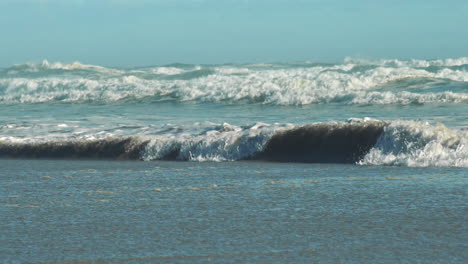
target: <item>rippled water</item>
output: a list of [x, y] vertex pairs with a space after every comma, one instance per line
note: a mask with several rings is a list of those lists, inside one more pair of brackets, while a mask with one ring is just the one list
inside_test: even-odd
[[4, 263], [36, 262], [83, 263], [237, 263], [241, 262], [298, 263], [318, 262], [351, 263], [466, 263], [467, 181], [465, 168], [451, 168], [364, 167], [349, 165], [340, 165], [240, 162], [233, 163], [141, 162], [77, 161], [4, 161], [0, 162], [3, 174], [0, 185], [1, 219], [3, 226], [0, 232], [1, 255]]

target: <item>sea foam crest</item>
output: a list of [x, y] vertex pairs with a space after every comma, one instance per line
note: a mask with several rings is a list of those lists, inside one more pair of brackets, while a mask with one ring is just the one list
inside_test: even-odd
[[238, 126], [229, 124], [197, 123], [192, 126], [184, 127], [170, 125], [159, 128], [153, 128], [153, 132], [142, 129], [137, 129], [130, 133], [116, 134], [96, 131], [80, 135], [47, 133], [43, 135], [20, 137], [0, 136], [0, 157], [21, 158], [44, 158], [125, 159], [195, 161], [218, 161], [257, 160], [289, 162], [328, 163], [347, 163], [363, 165], [376, 165], [426, 167], [468, 167], [468, 131], [463, 129], [451, 129], [441, 124], [435, 125], [413, 121], [381, 121], [369, 118], [359, 119], [354, 118], [344, 122], [325, 122], [300, 125], [258, 123], [246, 126]]
[[440, 124], [434, 126], [427, 123], [411, 121], [393, 121], [391, 124], [384, 128], [384, 132], [379, 138], [376, 144], [362, 160], [357, 163], [361, 165], [388, 165], [418, 167], [468, 167], [468, 132], [463, 130], [454, 130]]
[[63, 70], [67, 71], [82, 70], [94, 71], [98, 72], [109, 73], [122, 73], [122, 71], [116, 69], [108, 68], [96, 65], [87, 64], [83, 64], [77, 61], [72, 63], [50, 62], [47, 60], [43, 60], [42, 63], [28, 63], [15, 65], [11, 67], [6, 70], [7, 74], [30, 73], [36, 73], [49, 70]]
[[[348, 104], [384, 104], [461, 103], [468, 102], [468, 94], [464, 88], [468, 80], [468, 72], [463, 68], [452, 68], [445, 66], [436, 69], [420, 67], [425, 65], [461, 65], [466, 62], [467, 58], [431, 61], [398, 61], [362, 64], [349, 59], [343, 64], [279, 64], [271, 66], [257, 67], [246, 65], [214, 66], [177, 65], [126, 70], [120, 70], [78, 63], [65, 64], [59, 63], [25, 64], [13, 67], [0, 73], [0, 103], [36, 103], [53, 101], [74, 102], [109, 102], [147, 99], [155, 101], [164, 100], [203, 102], [258, 103], [280, 105], [296, 105], [337, 103]], [[25, 74], [28, 72], [38, 72], [34, 74]]]
[[162, 136], [153, 136], [142, 155], [142, 160], [176, 160], [199, 161], [230, 161], [246, 159], [261, 151], [271, 136], [277, 131], [292, 125], [273, 125], [262, 123], [258, 123], [252, 126], [246, 127], [235, 126], [225, 123], [218, 129], [210, 130], [198, 135], [194, 135], [186, 133], [175, 136], [166, 135]]
[[345, 63], [350, 64], [373, 65], [387, 66], [394, 67], [404, 67], [421, 68], [425, 68], [433, 66], [440, 67], [450, 67], [457, 66], [468, 65], [468, 57], [442, 59], [424, 60], [413, 59], [409, 60], [387, 59], [380, 59], [376, 60], [350, 57], [346, 57], [344, 61]]

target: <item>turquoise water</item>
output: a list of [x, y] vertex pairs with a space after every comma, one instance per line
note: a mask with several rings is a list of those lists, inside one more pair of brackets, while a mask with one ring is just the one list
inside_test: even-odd
[[466, 192], [468, 169], [468, 58], [442, 60], [391, 60], [367, 61], [348, 59], [342, 63], [330, 64], [308, 62], [232, 65], [194, 65], [178, 64], [129, 69], [100, 67], [95, 65], [51, 63], [17, 65], [0, 70], [0, 221], [5, 224], [0, 233], [0, 258], [6, 263], [39, 262], [90, 263], [178, 263], [233, 262], [300, 263], [309, 262], [342, 263], [463, 263], [467, 262]]

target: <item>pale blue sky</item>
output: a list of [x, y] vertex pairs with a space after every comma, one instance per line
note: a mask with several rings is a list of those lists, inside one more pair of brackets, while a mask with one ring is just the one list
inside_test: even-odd
[[137, 66], [167, 64], [175, 62], [190, 63], [227, 63], [297, 61], [342, 61], [344, 57], [387, 58], [433, 58], [468, 57], [468, 1], [464, 0], [295, 0], [89, 0], [0, 0], [0, 67], [25, 62], [37, 62], [43, 60], [67, 62], [78, 61], [85, 63], [112, 66]]

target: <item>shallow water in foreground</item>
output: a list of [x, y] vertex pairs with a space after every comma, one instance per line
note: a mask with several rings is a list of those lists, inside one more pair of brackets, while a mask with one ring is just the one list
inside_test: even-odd
[[72, 263], [353, 263], [466, 263], [468, 259], [467, 242], [467, 168], [425, 168], [254, 162], [155, 162], [0, 160], [1, 173], [0, 182], [0, 257], [3, 263], [45, 262]]

